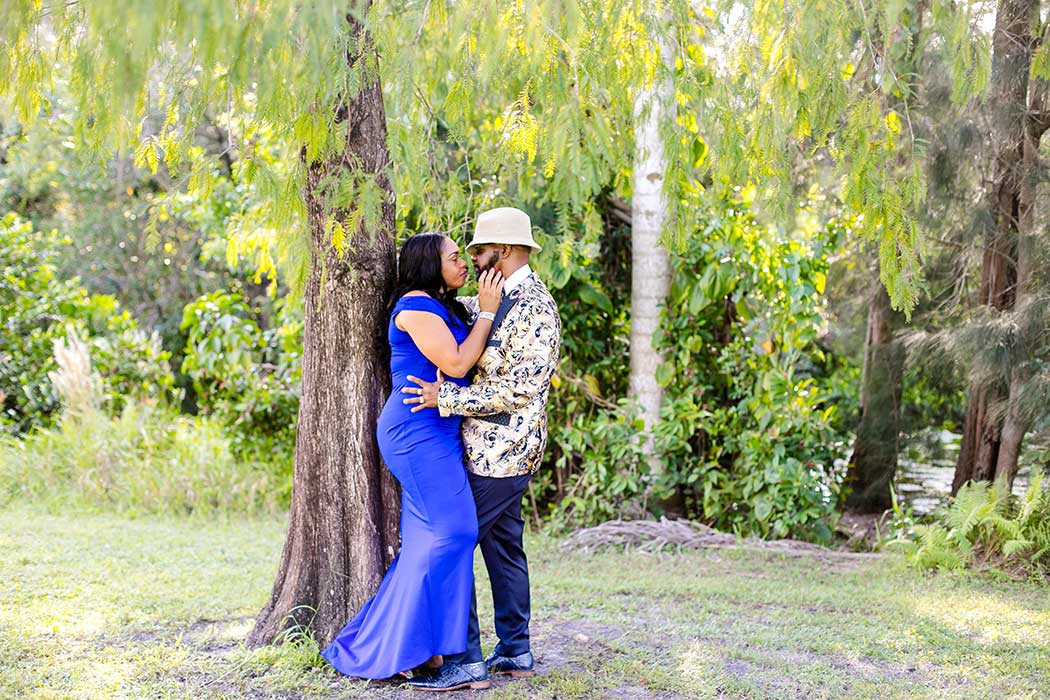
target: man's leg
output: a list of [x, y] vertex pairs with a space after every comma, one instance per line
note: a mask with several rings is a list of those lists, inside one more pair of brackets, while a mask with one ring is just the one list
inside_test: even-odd
[[[519, 518], [521, 499], [530, 477], [495, 478], [478, 476], [468, 473], [477, 511], [479, 544], [486, 539], [495, 523], [502, 517], [509, 506], [516, 502]], [[479, 621], [477, 616], [476, 589], [475, 585], [471, 598], [471, 609], [468, 617], [467, 648], [462, 654], [446, 656], [444, 661], [461, 664], [481, 662], [483, 658], [481, 649]], [[494, 591], [496, 587], [490, 568], [489, 574]]]
[[524, 521], [521, 516], [521, 503], [531, 475], [501, 479], [507, 483], [505, 506], [498, 516], [488, 526], [484, 537], [479, 537], [479, 542], [489, 575], [493, 599], [495, 630], [499, 639], [496, 651], [500, 655], [514, 657], [529, 651], [530, 592], [527, 559], [523, 545]]
[[477, 613], [476, 585], [472, 585], [470, 611], [468, 616], [467, 645], [466, 649], [463, 653], [444, 657], [444, 662], [461, 663], [474, 663], [482, 661], [483, 657], [480, 642], [480, 634], [479, 621]]

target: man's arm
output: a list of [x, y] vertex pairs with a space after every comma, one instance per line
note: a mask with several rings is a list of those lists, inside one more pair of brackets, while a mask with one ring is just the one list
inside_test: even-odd
[[476, 318], [480, 310], [477, 296], [458, 296], [457, 300], [464, 305], [472, 318]]
[[441, 415], [483, 416], [520, 409], [536, 398], [548, 385], [557, 364], [560, 345], [560, 319], [552, 305], [539, 305], [537, 312], [530, 314], [528, 320], [507, 339], [504, 361], [510, 365], [510, 373], [502, 372], [499, 377], [489, 376], [464, 387], [448, 382], [442, 383], [438, 390], [437, 405]]

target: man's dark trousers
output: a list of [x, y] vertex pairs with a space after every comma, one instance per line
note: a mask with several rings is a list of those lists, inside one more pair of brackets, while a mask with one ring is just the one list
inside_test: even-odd
[[[478, 521], [478, 543], [481, 548], [488, 573], [492, 590], [496, 633], [500, 641], [496, 652], [506, 656], [517, 656], [530, 650], [529, 642], [530, 598], [527, 560], [522, 541], [524, 522], [521, 516], [522, 498], [532, 475], [497, 478], [468, 474], [476, 505]], [[475, 663], [483, 660], [475, 588], [468, 624], [466, 652], [445, 658], [447, 662], [458, 663]]]

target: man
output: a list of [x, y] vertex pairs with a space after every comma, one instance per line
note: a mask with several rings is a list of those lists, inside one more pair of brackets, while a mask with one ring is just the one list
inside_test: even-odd
[[440, 691], [464, 688], [488, 679], [489, 672], [517, 677], [535, 675], [529, 640], [530, 598], [527, 561], [522, 540], [524, 521], [521, 516], [522, 498], [530, 479], [541, 463], [547, 436], [546, 408], [550, 382], [559, 360], [561, 323], [554, 299], [528, 265], [531, 252], [541, 250], [532, 237], [530, 219], [525, 212], [512, 208], [498, 208], [479, 215], [473, 239], [466, 249], [479, 273], [494, 267], [504, 274], [504, 295], [472, 384], [464, 388], [444, 381], [428, 382], [409, 377], [421, 387], [404, 388], [403, 392], [415, 395], [404, 402], [419, 404], [415, 410], [436, 406], [442, 416], [463, 415], [462, 431], [466, 466], [477, 509], [480, 545], [491, 583], [498, 645], [486, 658], [482, 657], [476, 600], [474, 596], [468, 625], [467, 648], [463, 654], [448, 657], [435, 675], [410, 681], [415, 689]]

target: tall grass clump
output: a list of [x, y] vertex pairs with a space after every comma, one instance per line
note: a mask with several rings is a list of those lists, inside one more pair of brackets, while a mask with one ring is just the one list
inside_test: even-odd
[[994, 568], [1015, 576], [1028, 575], [1050, 580], [1050, 490], [1044, 484], [1044, 474], [1036, 473], [1023, 497], [1016, 498], [1002, 485], [976, 481], [965, 484], [948, 507], [936, 513], [932, 522], [916, 524], [905, 530], [888, 545], [902, 550], [913, 564], [922, 569]]
[[269, 465], [239, 461], [232, 456], [229, 441], [215, 421], [205, 418], [182, 415], [158, 402], [129, 402], [118, 417], [108, 417], [98, 409], [98, 382], [93, 375], [86, 345], [75, 339], [55, 343], [57, 368], [50, 378], [63, 400], [62, 414], [56, 429], [38, 429], [21, 438], [0, 436], [0, 503], [34, 502], [57, 508], [70, 506], [109, 511], [140, 513], [215, 514], [230, 512], [253, 513], [279, 512], [286, 507], [282, 477]]

